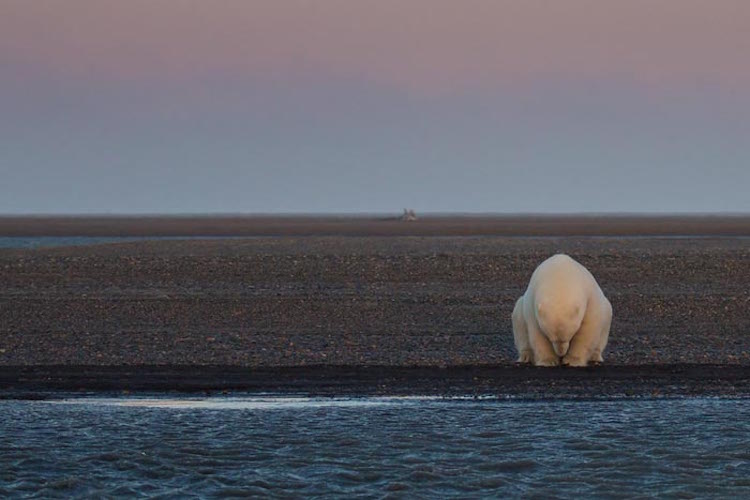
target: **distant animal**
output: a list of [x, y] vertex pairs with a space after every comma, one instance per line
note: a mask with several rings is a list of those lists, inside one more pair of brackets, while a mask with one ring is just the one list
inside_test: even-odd
[[404, 208], [403, 211], [403, 215], [401, 216], [401, 220], [406, 221], [416, 221], [417, 217], [414, 210], [412, 209], [408, 209]]
[[567, 255], [557, 254], [542, 262], [532, 274], [527, 290], [516, 302], [512, 315], [512, 323], [515, 345], [518, 351], [518, 363], [531, 363], [538, 366], [556, 366], [560, 364], [577, 367], [587, 366], [589, 362], [602, 363], [602, 354], [608, 342], [612, 317], [612, 308], [592, 274], [582, 265]]

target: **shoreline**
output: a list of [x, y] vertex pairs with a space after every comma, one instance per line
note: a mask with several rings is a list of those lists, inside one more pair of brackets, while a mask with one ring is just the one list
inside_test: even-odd
[[434, 367], [330, 366], [301, 367], [253, 368], [230, 366], [0, 366], [0, 400], [28, 400], [51, 399], [96, 394], [141, 395], [151, 393], [175, 393], [213, 395], [243, 394], [248, 395], [302, 395], [311, 397], [420, 396], [451, 397], [489, 397], [523, 399], [590, 399], [668, 397], [712, 397], [743, 398], [750, 397], [750, 366], [684, 364], [660, 365], [605, 365], [580, 369], [560, 368], [541, 368], [514, 365]]

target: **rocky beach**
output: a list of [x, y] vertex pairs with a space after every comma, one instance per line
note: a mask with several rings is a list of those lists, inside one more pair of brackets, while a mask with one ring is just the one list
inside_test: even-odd
[[[644, 234], [607, 234], [605, 219], [596, 234], [576, 234], [575, 225], [548, 224], [553, 235], [493, 234], [458, 235], [433, 229], [427, 235], [421, 221], [400, 224], [396, 234], [355, 234], [357, 221], [352, 219], [343, 234], [262, 234], [268, 227], [240, 238], [202, 238], [150, 240], [28, 249], [0, 249], [0, 385], [4, 391], [102, 389], [288, 390], [333, 393], [356, 393], [358, 379], [364, 392], [405, 392], [411, 386], [419, 393], [492, 393], [523, 396], [697, 394], [750, 395], [750, 240], [742, 232], [748, 221], [734, 220], [733, 232], [659, 236], [641, 220]], [[547, 370], [516, 366], [509, 314], [535, 266], [549, 255], [566, 252], [591, 270], [614, 307], [614, 321], [603, 367]], [[169, 388], [143, 382], [160, 376], [170, 380]]]

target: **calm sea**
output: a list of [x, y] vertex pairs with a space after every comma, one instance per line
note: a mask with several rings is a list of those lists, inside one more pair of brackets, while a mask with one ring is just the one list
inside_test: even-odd
[[[185, 240], [232, 239], [245, 240], [263, 238], [258, 236], [167, 236], [103, 237], [79, 236], [46, 236], [18, 237], [0, 236], [0, 248], [27, 249], [62, 246], [75, 246], [138, 241], [167, 240]], [[705, 236], [689, 235], [691, 236], [668, 235], [657, 237], [662, 240], [677, 240], [712, 239], [717, 237], [709, 235]], [[560, 239], [555, 236], [514, 236], [513, 239]], [[655, 239], [652, 235], [638, 236], [631, 235], [620, 239], [628, 240]], [[614, 238], [607, 236], [581, 236], [576, 239], [596, 240]], [[734, 236], [726, 238], [736, 240], [750, 240], [748, 236]]]
[[219, 237], [209, 236], [160, 236], [138, 237], [101, 237], [79, 236], [46, 236], [18, 237], [0, 236], [0, 248], [27, 249], [62, 246], [78, 246], [111, 243], [120, 243], [136, 241], [170, 240], [215, 239], [251, 239], [254, 237], [246, 237], [224, 236]]
[[139, 496], [165, 495], [172, 498], [213, 496], [334, 497], [342, 498], [489, 497], [528, 496], [570, 498], [589, 497], [750, 497], [750, 400], [713, 399], [589, 401], [516, 401], [498, 400], [386, 398], [318, 399], [276, 397], [181, 399], [156, 398], [85, 399], [56, 402], [0, 401], [0, 497]]

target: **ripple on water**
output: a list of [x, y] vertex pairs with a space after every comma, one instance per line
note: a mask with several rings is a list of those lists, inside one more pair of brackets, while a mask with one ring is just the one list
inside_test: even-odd
[[134, 496], [145, 495], [196, 496], [245, 495], [270, 496], [405, 496], [416, 493], [426, 496], [552, 496], [573, 498], [583, 496], [703, 496], [746, 497], [750, 495], [750, 421], [736, 416], [750, 414], [750, 401], [713, 399], [565, 402], [456, 401], [433, 399], [378, 398], [347, 400], [292, 398], [130, 399], [68, 401], [63, 403], [0, 401], [0, 496]]

